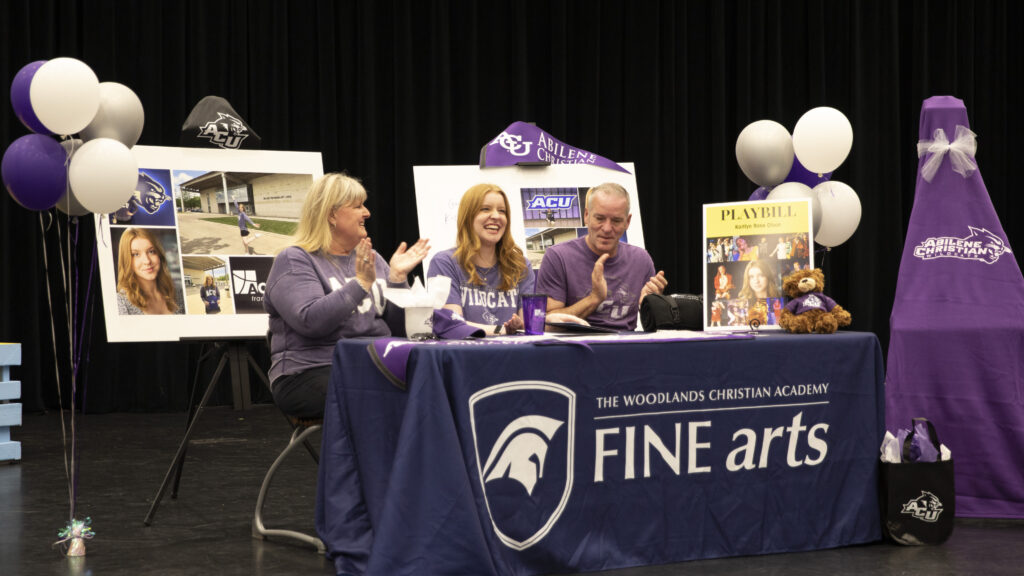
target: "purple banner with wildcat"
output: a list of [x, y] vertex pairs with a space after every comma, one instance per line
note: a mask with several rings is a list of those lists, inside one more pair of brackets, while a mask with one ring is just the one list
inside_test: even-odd
[[886, 389], [888, 429], [908, 428], [913, 417], [926, 417], [943, 430], [942, 440], [951, 450], [955, 462], [956, 512], [959, 516], [1024, 518], [1024, 279], [974, 159], [976, 145], [963, 101], [950, 96], [936, 96], [924, 101], [920, 119], [919, 166], [914, 203], [904, 245], [892, 313]]
[[492, 167], [515, 166], [523, 163], [574, 164], [589, 164], [628, 173], [630, 172], [609, 159], [569, 145], [553, 137], [541, 128], [525, 122], [514, 122], [481, 149], [480, 168]]

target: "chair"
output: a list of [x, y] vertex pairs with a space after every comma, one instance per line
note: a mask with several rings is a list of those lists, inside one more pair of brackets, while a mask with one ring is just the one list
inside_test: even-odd
[[[317, 452], [307, 440], [310, 435], [320, 430], [323, 422], [323, 418], [298, 418], [285, 415], [292, 428], [290, 440], [271, 465], [265, 476], [259, 492], [252, 523], [252, 537], [258, 539], [266, 539], [272, 537], [289, 538], [315, 546], [319, 554], [324, 554], [326, 550], [325, 546], [319, 538], [297, 531], [282, 529], [269, 529], [265, 527], [263, 520], [263, 509], [268, 491], [276, 471], [290, 453], [298, 446], [304, 446], [315, 462], [319, 465], [319, 456]], [[268, 350], [270, 346], [270, 332], [267, 336]], [[269, 382], [265, 380], [269, 390]]]
[[265, 527], [263, 520], [263, 508], [270, 485], [278, 468], [288, 455], [297, 447], [304, 444], [310, 452], [315, 462], [319, 463], [319, 459], [314, 449], [308, 444], [307, 437], [321, 429], [323, 419], [300, 419], [288, 417], [293, 429], [288, 445], [281, 452], [271, 465], [263, 481], [258, 497], [255, 509], [252, 526], [252, 537], [259, 539], [264, 539], [277, 536], [291, 538], [315, 546], [320, 554], [325, 554], [325, 547], [322, 541], [317, 537], [296, 531], [283, 529], [269, 529]]

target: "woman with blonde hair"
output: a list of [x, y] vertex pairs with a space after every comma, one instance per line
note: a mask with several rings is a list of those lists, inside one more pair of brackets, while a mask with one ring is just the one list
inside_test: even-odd
[[451, 289], [445, 307], [463, 316], [469, 323], [485, 328], [488, 334], [514, 333], [523, 327], [521, 312], [521, 296], [534, 287], [534, 273], [522, 250], [513, 242], [509, 227], [510, 206], [507, 197], [501, 188], [492, 184], [478, 184], [468, 189], [461, 198], [458, 211], [456, 247], [440, 252], [431, 261], [427, 277], [444, 276], [451, 279]]
[[166, 255], [160, 241], [150, 230], [143, 228], [127, 228], [121, 236], [118, 249], [117, 296], [118, 313], [124, 315], [143, 315], [182, 314], [184, 306], [175, 288], [168, 269]]
[[205, 310], [207, 314], [216, 314], [220, 312], [219, 301], [220, 297], [219, 290], [214, 281], [212, 275], [206, 273], [203, 286], [200, 289], [200, 297], [205, 306]]
[[371, 214], [365, 205], [367, 194], [359, 180], [340, 173], [329, 173], [314, 182], [303, 203], [294, 244], [281, 251], [276, 257], [266, 283], [264, 306], [269, 315], [271, 338], [271, 388], [275, 403], [286, 413], [298, 417], [322, 416], [335, 343], [341, 338], [390, 336], [391, 332], [387, 322], [382, 286], [408, 287], [407, 276], [429, 252], [428, 240], [421, 239], [409, 248], [403, 241], [388, 263], [374, 250], [364, 224]]

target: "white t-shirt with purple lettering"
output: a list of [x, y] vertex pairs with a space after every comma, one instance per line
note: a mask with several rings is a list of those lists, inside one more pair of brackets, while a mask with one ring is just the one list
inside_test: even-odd
[[[620, 242], [616, 255], [606, 260], [604, 266], [604, 275], [608, 289], [608, 296], [586, 320], [593, 325], [628, 330], [636, 329], [641, 290], [648, 280], [656, 274], [653, 261], [645, 249]], [[537, 292], [570, 306], [587, 296], [592, 289], [592, 272], [599, 255], [592, 251], [586, 243], [585, 236], [558, 244], [545, 251], [537, 279]]]
[[481, 324], [494, 325], [505, 322], [521, 309], [521, 295], [529, 292], [534, 286], [534, 272], [525, 258], [526, 273], [517, 285], [505, 291], [497, 290], [501, 280], [500, 271], [497, 266], [490, 268], [477, 267], [477, 273], [486, 285], [470, 284], [468, 274], [462, 269], [454, 255], [455, 248], [442, 251], [434, 256], [429, 266], [427, 277], [444, 276], [452, 279], [450, 294], [445, 304], [456, 304], [462, 307], [462, 315], [467, 321]]

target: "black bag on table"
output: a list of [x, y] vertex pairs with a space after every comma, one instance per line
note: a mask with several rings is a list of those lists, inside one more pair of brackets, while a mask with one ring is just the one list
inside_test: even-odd
[[941, 544], [951, 535], [954, 526], [955, 514], [954, 459], [940, 460], [933, 462], [908, 462], [916, 423], [923, 420], [927, 425], [931, 441], [938, 450], [941, 445], [933, 424], [925, 418], [915, 418], [902, 447], [902, 463], [881, 462], [879, 499], [883, 534], [897, 543], [905, 545], [922, 545]]
[[703, 330], [703, 297], [699, 295], [681, 294], [664, 295], [660, 294], [649, 294], [641, 301], [640, 312], [641, 324], [645, 332], [653, 332], [659, 329], [674, 330]]

